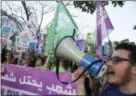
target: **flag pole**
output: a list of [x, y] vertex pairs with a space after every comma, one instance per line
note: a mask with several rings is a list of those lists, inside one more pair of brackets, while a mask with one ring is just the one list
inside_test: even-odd
[[[110, 51], [109, 55], [112, 55], [113, 51], [113, 48], [112, 43], [110, 39], [108, 29], [106, 28], [108, 39], [108, 46], [109, 44]], [[101, 2], [103, 1], [101, 0], [100, 0]], [[103, 7], [103, 4], [102, 5]]]
[[111, 56], [113, 52], [113, 48], [112, 43], [109, 36], [108, 31], [109, 30], [105, 30], [107, 31], [108, 41], [108, 43], [110, 51], [109, 55]]

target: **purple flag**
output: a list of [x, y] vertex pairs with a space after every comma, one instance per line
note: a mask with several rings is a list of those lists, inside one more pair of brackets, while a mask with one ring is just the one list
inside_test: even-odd
[[38, 44], [37, 42], [38, 46], [39, 47], [42, 42], [42, 33], [41, 32], [39, 33]]
[[37, 54], [41, 54], [42, 52], [42, 48], [43, 40], [42, 42], [43, 38], [43, 35], [40, 31], [39, 36], [39, 38], [37, 40], [37, 46], [36, 50]]
[[85, 52], [88, 48], [84, 40], [77, 40], [76, 44], [79, 49], [84, 52], [84, 50]]
[[[11, 96], [12, 95], [19, 96], [24, 95], [35, 95], [39, 96], [46, 95], [65, 95], [76, 95], [76, 85], [74, 83], [66, 85], [67, 84], [62, 84], [57, 78], [56, 73], [50, 70], [42, 70], [37, 68], [33, 68], [20, 66], [13, 65], [9, 64], [11, 65], [5, 65], [4, 73], [2, 77], [2, 83], [1, 81], [2, 87], [1, 86], [2, 92], [2, 96], [7, 95]], [[66, 82], [71, 82], [72, 80], [72, 74], [67, 72], [60, 72], [59, 76], [61, 81]]]
[[114, 29], [108, 15], [101, 1], [98, 1], [97, 4], [97, 25], [96, 40], [96, 52], [97, 58], [101, 58], [102, 56], [102, 40], [106, 39], [104, 38], [106, 37], [110, 34], [113, 29]]

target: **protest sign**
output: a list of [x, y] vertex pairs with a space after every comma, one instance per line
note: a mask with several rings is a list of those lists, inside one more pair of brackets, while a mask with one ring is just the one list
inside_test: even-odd
[[31, 49], [35, 49], [36, 47], [36, 43], [34, 42], [30, 42], [28, 48]]
[[19, 40], [20, 37], [16, 37], [16, 51], [19, 52], [24, 52], [26, 50], [24, 49], [28, 47], [21, 45], [18, 44]]
[[[3, 76], [2, 77], [2, 95], [10, 95], [8, 96], [15, 95], [76, 95], [76, 87], [74, 83], [70, 84], [62, 84], [57, 78], [56, 73], [50, 70], [43, 70], [36, 68], [26, 67], [15, 65], [5, 65], [5, 72]], [[71, 82], [72, 78], [72, 77], [71, 73], [65, 72], [60, 72], [59, 76], [61, 81], [66, 82]]]
[[23, 46], [28, 47], [30, 42], [32, 41], [32, 35], [29, 31], [28, 33], [28, 30], [23, 30], [19, 36], [17, 37], [19, 37], [17, 43], [17, 45], [19, 45]]
[[[25, 37], [24, 41], [20, 41], [23, 39], [19, 36], [17, 37], [16, 38], [16, 52], [20, 52], [19, 53], [18, 65], [19, 65], [21, 60], [22, 54], [22, 52], [25, 52], [25, 49], [28, 47], [26, 46], [30, 43], [28, 42], [30, 41], [26, 42], [28, 41], [27, 40]], [[28, 43], [28, 44], [27, 45], [26, 43], [27, 42]], [[26, 39], [26, 40], [25, 41], [25, 39]]]
[[11, 40], [7, 40], [7, 49], [10, 50], [12, 49], [12, 41]]
[[3, 47], [7, 45], [7, 38], [1, 38], [1, 45], [3, 45]]
[[10, 34], [11, 28], [9, 26], [3, 25], [2, 28], [1, 32], [2, 38], [4, 38], [8, 39]]

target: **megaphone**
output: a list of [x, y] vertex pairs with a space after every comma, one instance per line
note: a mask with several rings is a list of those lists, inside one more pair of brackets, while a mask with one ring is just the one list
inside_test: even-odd
[[[65, 58], [69, 60], [73, 61], [77, 64], [78, 64], [84, 68], [85, 68], [93, 62], [97, 60], [97, 59], [94, 58], [90, 56], [79, 50], [79, 49], [76, 45], [75, 41], [74, 40], [71, 36], [66, 36], [62, 38], [58, 43], [55, 49], [55, 56], [58, 58]], [[101, 78], [105, 73], [107, 69], [107, 66], [103, 63], [105, 62], [97, 62], [97, 63], [91, 66], [88, 70], [89, 74], [94, 78]]]

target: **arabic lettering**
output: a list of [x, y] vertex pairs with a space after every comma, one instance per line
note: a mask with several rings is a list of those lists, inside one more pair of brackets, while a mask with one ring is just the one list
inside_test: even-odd
[[[41, 81], [39, 84], [36, 82], [37, 81], [31, 78], [31, 76], [23, 76], [23, 79], [20, 78], [19, 80], [20, 84], [22, 84], [22, 85], [30, 85], [35, 87], [42, 88], [43, 85]], [[41, 89], [39, 89], [41, 91]], [[31, 80], [32, 79], [32, 80]]]
[[74, 88], [73, 90], [70, 84], [67, 84], [69, 85], [65, 88], [68, 88], [64, 90], [62, 86], [56, 85], [56, 87], [53, 83], [50, 88], [50, 86], [46, 86], [47, 90], [49, 90], [49, 94], [51, 94], [51, 92], [55, 92], [59, 94], [66, 95], [76, 95], [76, 90]]
[[7, 74], [1, 77], [3, 78], [1, 79], [6, 80], [12, 82], [16, 82], [16, 78], [13, 73], [13, 72], [9, 75]]

